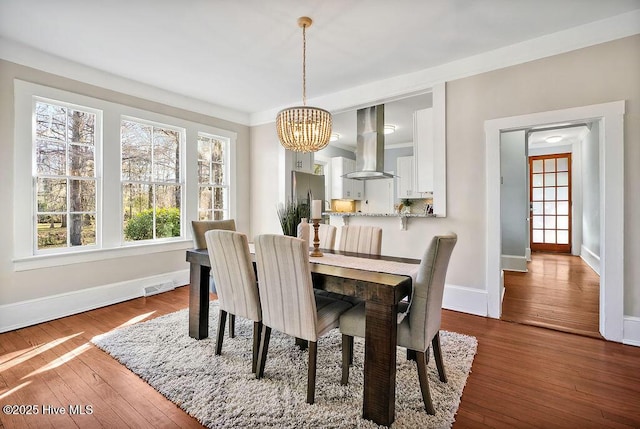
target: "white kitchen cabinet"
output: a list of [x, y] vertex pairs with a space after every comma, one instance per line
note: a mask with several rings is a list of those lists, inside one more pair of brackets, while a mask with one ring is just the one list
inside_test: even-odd
[[355, 171], [355, 160], [342, 157], [331, 158], [331, 198], [336, 199], [362, 200], [364, 197], [364, 183], [361, 181], [344, 178], [343, 175]]
[[300, 171], [313, 174], [314, 172], [314, 153], [310, 152], [306, 153], [291, 151], [291, 169], [296, 171]]
[[433, 117], [433, 108], [428, 108], [414, 112], [414, 157], [415, 191], [420, 192], [434, 192], [434, 140]]
[[423, 198], [423, 196], [415, 190], [414, 160], [414, 156], [397, 157], [397, 196], [399, 199], [410, 198]]

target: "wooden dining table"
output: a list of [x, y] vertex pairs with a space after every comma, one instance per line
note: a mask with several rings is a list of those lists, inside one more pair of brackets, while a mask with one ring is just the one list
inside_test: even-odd
[[[395, 418], [396, 356], [398, 303], [411, 293], [412, 279], [409, 275], [392, 274], [361, 269], [341, 267], [310, 262], [314, 288], [362, 299], [365, 301], [366, 326], [365, 337], [363, 417], [381, 425], [390, 426]], [[186, 251], [186, 259], [190, 264], [189, 317], [189, 335], [197, 340], [208, 337], [209, 303], [209, 284], [210, 262], [207, 250], [193, 249]], [[322, 249], [324, 253], [400, 262], [419, 265], [420, 260], [376, 255], [366, 255]]]

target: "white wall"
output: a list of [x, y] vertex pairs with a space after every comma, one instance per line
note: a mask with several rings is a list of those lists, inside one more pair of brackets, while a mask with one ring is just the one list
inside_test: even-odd
[[501, 133], [500, 150], [501, 176], [502, 180], [501, 187], [501, 208], [502, 267], [507, 270], [522, 271], [527, 271], [526, 256], [526, 250], [529, 245], [529, 236], [527, 219], [529, 215], [528, 202], [528, 164], [524, 130]]
[[582, 228], [582, 243], [584, 248], [595, 257], [600, 257], [600, 181], [599, 164], [600, 160], [599, 151], [599, 126], [596, 121], [592, 126], [591, 130], [582, 142], [581, 161], [583, 172], [583, 185]]

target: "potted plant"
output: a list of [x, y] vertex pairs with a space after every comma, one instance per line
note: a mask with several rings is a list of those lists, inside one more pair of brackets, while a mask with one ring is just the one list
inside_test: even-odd
[[403, 213], [410, 213], [411, 209], [410, 208], [414, 201], [411, 199], [405, 199], [407, 198], [401, 200], [401, 201], [403, 208]]
[[294, 237], [297, 236], [297, 225], [301, 222], [302, 218], [309, 218], [310, 212], [309, 204], [303, 203], [296, 200], [291, 200], [287, 202], [279, 205], [277, 211], [283, 234]]

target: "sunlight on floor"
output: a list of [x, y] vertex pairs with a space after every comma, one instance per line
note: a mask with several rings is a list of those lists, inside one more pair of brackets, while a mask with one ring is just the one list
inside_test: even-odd
[[91, 348], [92, 345], [89, 343], [85, 343], [73, 350], [55, 359], [49, 363], [30, 373], [21, 378], [24, 379], [40, 374], [44, 372], [58, 367], [68, 362], [72, 359], [78, 356]]
[[0, 399], [3, 399], [8, 397], [12, 394], [24, 387], [25, 387], [30, 384], [31, 384], [31, 381], [27, 381], [13, 388], [6, 391], [1, 392], [0, 395]]
[[139, 322], [147, 318], [148, 318], [156, 312], [154, 311], [148, 313], [142, 314], [133, 318], [128, 321], [123, 323], [114, 329], [116, 329], [131, 325]]
[[60, 338], [33, 349], [25, 353], [23, 353], [26, 349], [3, 356], [4, 362], [0, 366], [0, 373], [6, 370], [22, 363], [40, 354], [57, 346], [62, 343], [82, 334], [82, 332]]

